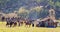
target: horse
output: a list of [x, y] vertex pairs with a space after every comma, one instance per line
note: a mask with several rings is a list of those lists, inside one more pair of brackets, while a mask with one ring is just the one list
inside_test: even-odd
[[5, 21], [5, 17], [4, 16], [0, 19], [3, 21]]
[[58, 22], [53, 22], [53, 24], [56, 28], [58, 23]]
[[18, 22], [18, 26], [22, 26], [23, 25], [23, 21], [21, 20], [19, 21]]
[[16, 26], [17, 24], [17, 22], [9, 18], [7, 18], [6, 21], [6, 23], [7, 21], [6, 26], [12, 27], [12, 25]]
[[27, 20], [24, 22], [26, 26], [30, 27], [32, 23], [33, 28], [34, 27], [33, 20], [28, 20], [30, 19]]

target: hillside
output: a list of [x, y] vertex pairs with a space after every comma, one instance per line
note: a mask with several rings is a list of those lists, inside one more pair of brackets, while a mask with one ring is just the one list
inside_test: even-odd
[[[0, 0], [0, 11], [2, 11], [4, 13], [11, 13], [15, 11], [17, 11], [19, 13], [16, 13], [20, 16], [21, 16], [34, 19], [41, 18], [43, 18], [47, 16], [48, 14], [49, 9], [51, 8], [55, 9], [56, 15], [56, 19], [60, 18], [60, 0]], [[40, 6], [42, 6], [44, 7], [40, 9]], [[22, 10], [24, 12], [21, 12]], [[19, 12], [19, 11], [20, 11], [20, 12]]]

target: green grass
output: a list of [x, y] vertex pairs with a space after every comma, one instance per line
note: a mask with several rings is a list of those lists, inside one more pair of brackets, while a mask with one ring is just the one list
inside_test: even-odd
[[44, 28], [38, 27], [40, 28], [36, 27], [23, 27], [25, 26], [17, 27], [19, 26], [13, 27], [6, 27], [5, 23], [6, 25], [6, 22], [0, 22], [0, 32], [60, 32], [60, 28], [59, 27], [55, 28]]

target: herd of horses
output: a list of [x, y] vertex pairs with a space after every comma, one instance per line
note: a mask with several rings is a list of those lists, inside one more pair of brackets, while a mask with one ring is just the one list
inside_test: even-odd
[[[10, 18], [6, 18], [5, 20], [6, 22], [6, 26], [12, 27], [13, 25], [13, 27], [18, 26], [22, 26], [24, 23], [25, 25], [30, 27], [32, 23], [32, 27], [34, 27], [34, 25], [37, 27], [57, 27], [58, 22], [51, 21], [51, 19], [48, 19], [41, 21], [38, 22], [37, 20], [32, 20], [20, 17], [14, 17]], [[35, 25], [34, 21], [35, 23], [35, 21], [39, 23]], [[2, 20], [4, 19], [3, 17]]]
[[32, 22], [34, 21], [32, 20], [25, 19], [20, 17], [21, 18], [16, 18], [12, 17], [14, 18], [6, 18], [6, 26], [10, 26], [10, 27], [14, 26], [18, 26], [16, 25], [20, 26], [24, 25], [22, 24], [29, 25], [29, 28], [31, 24], [34, 24]]

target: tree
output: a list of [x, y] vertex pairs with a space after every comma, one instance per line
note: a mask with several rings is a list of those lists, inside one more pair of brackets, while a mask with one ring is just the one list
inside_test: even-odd
[[39, 16], [39, 12], [40, 14], [43, 8], [43, 6], [37, 6], [35, 7], [34, 7], [30, 9], [29, 18], [34, 20], [38, 18]]
[[30, 17], [29, 16], [29, 12], [26, 8], [25, 10], [25, 7], [21, 7], [18, 12], [19, 16], [26, 18]]
[[58, 1], [54, 4], [59, 7], [60, 7], [60, 2]]

